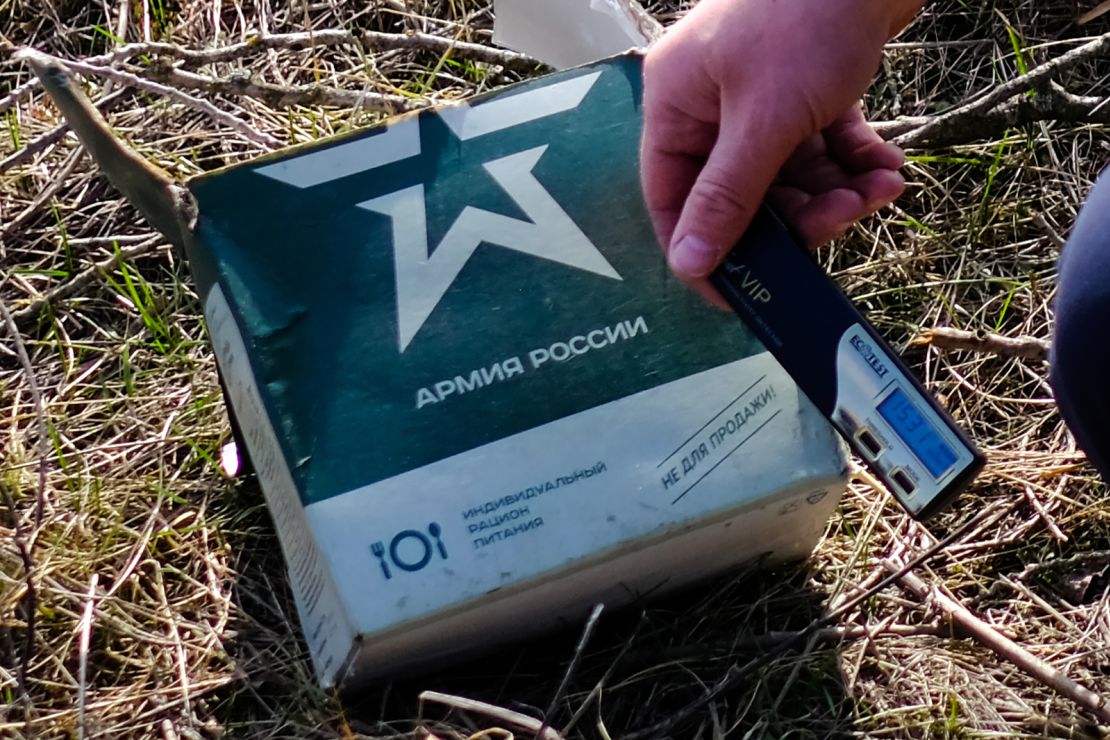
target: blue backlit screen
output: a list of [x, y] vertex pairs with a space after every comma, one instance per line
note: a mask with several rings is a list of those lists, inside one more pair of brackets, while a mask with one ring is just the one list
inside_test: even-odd
[[902, 389], [898, 388], [879, 404], [878, 409], [880, 414], [935, 478], [939, 478], [951, 468], [958, 460], [957, 454], [943, 439], [928, 420], [921, 413]]

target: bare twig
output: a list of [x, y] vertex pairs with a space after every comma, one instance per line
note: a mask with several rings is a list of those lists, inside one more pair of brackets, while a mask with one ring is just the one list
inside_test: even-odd
[[905, 566], [895, 573], [890, 573], [869, 588], [848, 599], [822, 617], [815, 620], [802, 630], [777, 645], [766, 653], [743, 664], [733, 664], [719, 681], [707, 689], [701, 696], [667, 718], [651, 726], [625, 735], [625, 740], [644, 740], [664, 735], [727, 690], [750, 678], [756, 670], [783, 653], [806, 641], [817, 631], [832, 625], [861, 604], [897, 581], [900, 577], [945, 552], [947, 548], [983, 526], [990, 520], [995, 522], [1011, 510], [1015, 504], [1011, 504], [999, 511], [990, 508], [985, 509], [943, 538], [908, 561]]
[[594, 608], [588, 618], [581, 637], [576, 647], [574, 655], [549, 705], [539, 728], [533, 737], [538, 740], [547, 728], [577, 669], [590, 638], [604, 609], [604, 605], [599, 603]]
[[1081, 552], [1069, 557], [1031, 563], [1015, 576], [1014, 580], [1021, 582], [1027, 582], [1035, 576], [1039, 576], [1046, 571], [1054, 570], [1073, 571], [1078, 568], [1095, 564], [1101, 566], [1110, 565], [1110, 550], [1094, 550], [1096, 551]]
[[456, 40], [425, 33], [398, 34], [367, 31], [359, 34], [340, 29], [322, 29], [317, 31], [253, 36], [240, 43], [216, 48], [199, 50], [186, 48], [175, 44], [160, 42], [131, 44], [120, 48], [113, 53], [90, 59], [94, 63], [119, 63], [141, 55], [161, 55], [177, 59], [190, 66], [197, 66], [235, 61], [261, 50], [303, 50], [319, 47], [346, 45], [358, 45], [374, 51], [430, 51], [442, 54], [454, 54], [478, 61], [503, 66], [518, 64], [536, 65], [538, 61], [526, 55], [480, 44]]
[[1033, 216], [1033, 221], [1041, 230], [1050, 241], [1058, 252], [1062, 251], [1066, 245], [1066, 241], [1054, 227], [1048, 222], [1043, 213], [1035, 213]]
[[940, 125], [936, 125], [941, 117], [912, 117], [874, 123], [873, 127], [884, 139], [893, 140], [906, 149], [951, 146], [965, 144], [999, 135], [1007, 129], [1041, 121], [1079, 123], [1110, 123], [1110, 98], [1074, 95], [1053, 85], [1048, 92], [1033, 98], [1020, 98], [988, 111], [971, 111], [947, 119]]
[[[932, 636], [951, 636], [951, 630], [947, 625], [936, 623], [906, 625], [900, 624], [881, 625], [877, 628], [866, 625], [842, 625], [820, 629], [812, 633], [812, 637], [819, 642], [843, 643], [866, 639], [870, 640], [885, 637], [894, 637], [898, 638]], [[772, 632], [737, 642], [737, 647], [768, 649], [797, 638], [798, 632]]]
[[359, 38], [362, 44], [368, 48], [378, 50], [406, 49], [415, 50], [422, 49], [431, 50], [441, 53], [456, 52], [479, 61], [506, 66], [517, 64], [530, 65], [540, 65], [539, 61], [527, 55], [483, 45], [447, 39], [424, 33], [415, 33], [402, 35], [371, 32], [365, 32]]
[[12, 89], [9, 94], [0, 99], [0, 112], [3, 112], [13, 107], [23, 99], [30, 96], [39, 85], [38, 79], [34, 77]]
[[641, 618], [626, 640], [621, 649], [611, 662], [602, 676], [591, 690], [567, 723], [561, 730], [562, 736], [568, 736], [590, 707], [600, 696], [613, 674], [621, 664], [622, 660], [632, 647], [645, 622], [645, 615], [641, 613]]
[[148, 69], [143, 72], [144, 78], [174, 86], [170, 89], [186, 89], [222, 95], [251, 97], [262, 101], [271, 107], [308, 106], [320, 105], [376, 111], [391, 114], [427, 107], [429, 103], [421, 99], [364, 91], [347, 90], [316, 84], [293, 86], [284, 86], [257, 80], [246, 76], [236, 75], [223, 80], [170, 67]]
[[98, 262], [76, 274], [73, 278], [46, 293], [26, 307], [13, 312], [13, 319], [18, 327], [25, 328], [40, 317], [44, 309], [74, 295], [92, 283], [97, 278], [108, 274], [125, 261], [131, 260], [155, 251], [159, 246], [165, 244], [165, 240], [160, 236], [146, 237], [143, 242], [127, 249], [122, 249], [112, 256]]
[[[370, 50], [383, 51], [396, 50], [425, 51], [462, 56], [476, 61], [503, 66], [520, 65], [540, 65], [538, 61], [526, 55], [481, 44], [455, 40], [425, 33], [395, 34], [368, 31], [358, 34], [340, 29], [323, 29], [318, 31], [254, 36], [240, 43], [212, 49], [197, 50], [166, 42], [134, 43], [121, 46], [110, 52], [85, 58], [83, 63], [100, 66], [117, 64], [144, 55], [159, 55], [180, 60], [187, 65], [195, 66], [234, 61], [261, 50], [301, 50], [315, 46], [358, 45]], [[5, 111], [32, 94], [39, 84], [37, 79], [32, 78], [14, 89], [0, 100], [0, 112]]]
[[1014, 338], [983, 331], [968, 331], [945, 327], [937, 327], [925, 331], [911, 342], [915, 345], [922, 346], [927, 345], [946, 350], [967, 350], [995, 354], [1001, 356], [1040, 362], [1047, 362], [1050, 348], [1048, 341], [1033, 337], [1020, 337]]
[[[1103, 698], [1047, 664], [981, 620], [940, 587], [931, 587], [913, 573], [905, 572], [898, 577], [901, 585], [921, 602], [932, 601], [978, 641], [1031, 676], [1089, 711], [1104, 722], [1110, 722], [1110, 707]], [[896, 562], [887, 560], [884, 564], [890, 572], [895, 573], [905, 570]]]
[[89, 734], [86, 722], [87, 676], [88, 654], [95, 608], [95, 599], [99, 576], [95, 572], [91, 577], [84, 610], [78, 626], [79, 638], [78, 717], [78, 738], [81, 740]]
[[542, 736], [543, 740], [563, 740], [562, 736], [555, 730], [551, 728], [544, 729], [541, 721], [532, 717], [510, 710], [480, 701], [433, 691], [424, 691], [418, 696], [421, 702], [432, 702], [446, 705], [460, 710], [476, 712], [532, 733], [539, 733], [543, 729]]
[[25, 536], [15, 502], [7, 486], [0, 484], [6, 504], [12, 516], [15, 543], [25, 572], [26, 592], [22, 600], [26, 627], [23, 652], [18, 670], [19, 689], [29, 711], [29, 697], [26, 680], [28, 668], [35, 642], [35, 623], [38, 606], [34, 576], [34, 563], [32, 555], [37, 534], [42, 522], [46, 505], [46, 461], [49, 450], [48, 427], [45, 406], [26, 347], [4, 300], [0, 296], [0, 316], [11, 338], [24, 373], [35, 411], [38, 430], [38, 482], [35, 501], [34, 526], [29, 537]]
[[1083, 25], [1087, 24], [1107, 13], [1110, 12], [1110, 0], [1106, 0], [1091, 10], [1082, 15], [1077, 22], [1079, 25]]
[[[45, 62], [53, 63], [84, 74], [103, 77], [125, 86], [132, 87], [151, 93], [166, 96], [190, 108], [203, 113], [224, 126], [236, 131], [249, 141], [270, 149], [276, 149], [282, 147], [282, 142], [263, 132], [258, 131], [245, 122], [218, 108], [208, 101], [200, 99], [174, 88], [151, 81], [130, 73], [80, 61], [63, 60], [35, 51]], [[26, 49], [22, 54], [27, 55]]]
[[1084, 61], [1105, 54], [1110, 48], [1110, 32], [1042, 64], [1028, 73], [993, 88], [984, 94], [948, 112], [934, 118], [928, 123], [909, 134], [895, 138], [894, 142], [902, 146], [910, 146], [910, 141], [930, 142], [933, 135], [958, 122], [986, 114], [1005, 102], [1032, 89], [1044, 90], [1052, 77]]
[[1110, 123], [1110, 98], [1075, 95], [1063, 90], [1057, 90], [1053, 84], [1051, 92], [1035, 98], [1021, 98], [991, 110], [982, 112], [975, 111], [949, 119], [939, 126], [933, 126], [937, 118], [911, 119], [876, 124], [875, 128], [884, 138], [892, 139], [904, 148], [932, 148], [965, 144], [999, 135], [1008, 129], [1043, 121], [1048, 122], [1099, 124]]
[[1062, 543], [1068, 541], [1067, 535], [1063, 533], [1045, 506], [1043, 505], [1030, 485], [1024, 484], [1023, 489], [1026, 498], [1053, 538]]
[[25, 223], [39, 213], [39, 209], [52, 198], [70, 181], [70, 177], [83, 155], [83, 151], [79, 148], [69, 153], [64, 159], [60, 167], [54, 172], [48, 185], [38, 192], [32, 202], [13, 218], [0, 226], [0, 242], [10, 235], [18, 233]]
[[13, 521], [13, 541], [20, 558], [24, 573], [26, 592], [21, 600], [24, 613], [24, 621], [25, 631], [23, 648], [16, 671], [17, 692], [24, 705], [24, 710], [28, 720], [31, 707], [30, 697], [27, 687], [27, 674], [31, 653], [34, 649], [37, 603], [37, 595], [34, 579], [34, 564], [15, 502], [9, 489], [4, 483], [0, 481], [0, 490]]
[[35, 528], [30, 546], [33, 550], [33, 541], [38, 529], [42, 523], [46, 506], [46, 469], [49, 452], [49, 440], [47, 414], [44, 402], [26, 346], [5, 301], [0, 297], [0, 315], [11, 338], [24, 373], [36, 415], [38, 461], [38, 482], [35, 502], [34, 523]]
[[[0, 175], [14, 167], [24, 164], [63, 139], [66, 133], [70, 131], [69, 123], [62, 123], [7, 157], [0, 161]], [[109, 110], [127, 94], [127, 90], [121, 90], [98, 100], [94, 105], [103, 111]]]

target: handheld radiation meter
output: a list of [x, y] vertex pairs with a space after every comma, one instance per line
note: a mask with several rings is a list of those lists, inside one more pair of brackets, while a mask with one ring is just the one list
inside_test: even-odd
[[949, 503], [983, 468], [985, 458], [803, 246], [771, 210], [763, 206], [744, 236], [709, 280], [761, 340], [816, 407], [825, 415], [854, 451], [915, 519], [925, 519]]

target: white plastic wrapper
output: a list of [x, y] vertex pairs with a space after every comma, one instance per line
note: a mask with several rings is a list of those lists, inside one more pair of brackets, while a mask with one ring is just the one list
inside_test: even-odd
[[494, 42], [503, 46], [532, 56], [558, 69], [562, 69], [588, 63], [632, 49], [646, 47], [661, 35], [663, 28], [634, 0], [496, 0]]

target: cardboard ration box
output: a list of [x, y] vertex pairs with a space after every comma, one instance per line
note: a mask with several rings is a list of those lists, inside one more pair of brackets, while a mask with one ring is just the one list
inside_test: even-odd
[[189, 183], [200, 213], [187, 247], [227, 391], [278, 531], [306, 637], [321, 684], [347, 686], [450, 659], [499, 641], [582, 619], [596, 602], [614, 606], [690, 582], [758, 556], [801, 558], [813, 548], [846, 483], [846, 457], [832, 429], [736, 317], [711, 307], [671, 276], [658, 248], [643, 205], [638, 172], [641, 57], [629, 54], [518, 85], [475, 99], [206, 175]]

